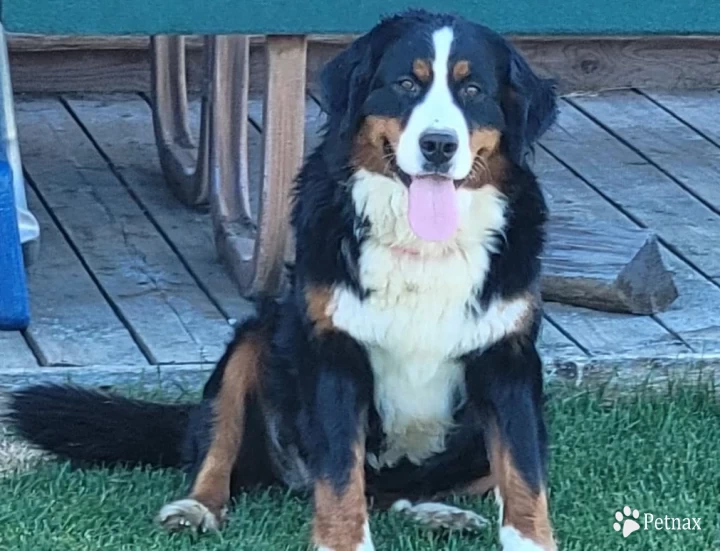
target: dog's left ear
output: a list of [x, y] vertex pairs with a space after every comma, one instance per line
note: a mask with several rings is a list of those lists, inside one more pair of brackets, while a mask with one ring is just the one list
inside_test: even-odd
[[357, 115], [356, 111], [359, 107], [367, 90], [371, 74], [372, 56], [370, 46], [370, 33], [358, 38], [347, 48], [326, 64], [321, 73], [320, 77], [322, 92], [321, 102], [324, 110], [329, 114], [331, 123], [338, 124], [341, 132], [349, 131], [353, 121]]
[[523, 162], [527, 154], [532, 151], [535, 143], [554, 122], [557, 114], [557, 102], [555, 90], [555, 82], [550, 79], [543, 79], [537, 76], [522, 56], [512, 46], [508, 45], [510, 52], [509, 85], [504, 95], [503, 104], [509, 134], [511, 153], [517, 161]]

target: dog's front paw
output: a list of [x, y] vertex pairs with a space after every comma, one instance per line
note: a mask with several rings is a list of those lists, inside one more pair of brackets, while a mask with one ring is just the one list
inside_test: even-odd
[[220, 531], [219, 530], [224, 518], [224, 511], [217, 515], [211, 511], [208, 507], [196, 500], [191, 498], [187, 498], [166, 504], [162, 508], [157, 516], [157, 521], [160, 526], [171, 532], [186, 530], [203, 533]]
[[413, 504], [406, 500], [399, 500], [392, 505], [391, 510], [407, 516], [413, 520], [432, 529], [447, 530], [456, 530], [474, 532], [480, 531], [488, 526], [488, 520], [474, 512], [445, 504], [432, 502]]

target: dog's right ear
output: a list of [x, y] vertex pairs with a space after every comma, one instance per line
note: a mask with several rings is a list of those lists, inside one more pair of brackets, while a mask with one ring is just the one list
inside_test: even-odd
[[354, 123], [358, 118], [359, 110], [369, 91], [370, 82], [372, 78], [372, 57], [370, 32], [358, 38], [347, 48], [326, 64], [320, 76], [322, 92], [321, 102], [324, 110], [328, 113], [330, 124], [338, 129], [343, 134], [353, 129]]

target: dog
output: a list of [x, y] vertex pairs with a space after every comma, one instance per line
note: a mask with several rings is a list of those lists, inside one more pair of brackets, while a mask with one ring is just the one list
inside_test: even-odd
[[369, 500], [435, 526], [483, 526], [483, 518], [438, 502], [449, 494], [483, 495], [493, 490], [500, 509], [499, 538], [504, 551], [549, 551], [557, 548], [548, 514], [546, 430], [543, 419], [543, 373], [536, 345], [542, 311], [539, 289], [540, 260], [547, 214], [543, 195], [529, 164], [534, 144], [556, 118], [554, 83], [538, 77], [511, 44], [489, 29], [453, 15], [411, 11], [386, 18], [327, 64], [321, 76], [327, 120], [321, 144], [309, 155], [295, 182], [291, 223], [297, 249], [284, 294], [259, 300], [256, 317], [242, 323], [204, 388], [201, 402], [195, 405], [150, 403], [72, 386], [36, 385], [12, 393], [8, 419], [19, 435], [46, 450], [84, 464], [144, 464], [185, 468], [192, 481], [188, 497], [163, 506], [157, 518], [166, 529], [216, 530], [221, 528], [231, 496], [252, 485], [277, 483], [314, 495], [312, 539], [316, 549], [326, 551], [368, 551], [374, 549], [368, 518]]

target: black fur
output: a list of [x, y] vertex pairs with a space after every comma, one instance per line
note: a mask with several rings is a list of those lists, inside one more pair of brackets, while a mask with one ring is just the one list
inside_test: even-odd
[[38, 385], [11, 393], [7, 418], [18, 435], [59, 456], [80, 462], [111, 465], [121, 463], [131, 465], [147, 464], [166, 467], [178, 467], [182, 464], [181, 449], [189, 423], [190, 413], [194, 406], [161, 404], [139, 401], [74, 386]]
[[[94, 462], [119, 462], [182, 465], [191, 473], [196, 472], [206, 453], [212, 430], [212, 401], [219, 391], [227, 358], [246, 332], [261, 326], [271, 327], [270, 353], [264, 366], [261, 399], [249, 402], [246, 423], [247, 437], [236, 466], [233, 490], [255, 482], [285, 481], [290, 485], [307, 487], [321, 478], [340, 488], [346, 483], [353, 458], [352, 447], [365, 429], [367, 452], [378, 453], [383, 444], [382, 424], [373, 403], [373, 376], [365, 346], [343, 332], [316, 332], [307, 311], [306, 290], [343, 284], [365, 300], [374, 292], [363, 285], [358, 266], [361, 248], [368, 236], [369, 222], [355, 214], [348, 180], [355, 170], [350, 162], [354, 137], [366, 116], [376, 113], [406, 118], [410, 103], [384, 92], [380, 64], [393, 65], [386, 52], [418, 49], [420, 56], [432, 31], [446, 25], [454, 27], [462, 53], [483, 69], [480, 75], [486, 94], [482, 104], [465, 106], [470, 127], [493, 126], [502, 133], [500, 149], [509, 166], [500, 183], [507, 198], [507, 225], [484, 285], [468, 301], [479, 316], [493, 298], [509, 298], [537, 290], [546, 208], [539, 186], [525, 159], [532, 146], [554, 120], [556, 106], [552, 83], [538, 78], [510, 44], [489, 29], [452, 16], [415, 11], [387, 19], [329, 63], [321, 75], [328, 120], [322, 143], [309, 157], [297, 177], [291, 223], [296, 236], [297, 249], [288, 293], [277, 301], [266, 301], [259, 307], [259, 318], [242, 326], [205, 387], [202, 404], [196, 407], [147, 404], [69, 387], [31, 387], [12, 396], [10, 420], [23, 437], [62, 456]], [[455, 416], [456, 427], [448, 437], [446, 450], [417, 465], [404, 460], [390, 469], [367, 469], [368, 492], [379, 495], [429, 496], [469, 483], [489, 472], [486, 427], [492, 418], [531, 488], [540, 489], [546, 469], [546, 437], [542, 417], [542, 369], [535, 347], [540, 312], [527, 333], [460, 357], [465, 366], [468, 400]]]

